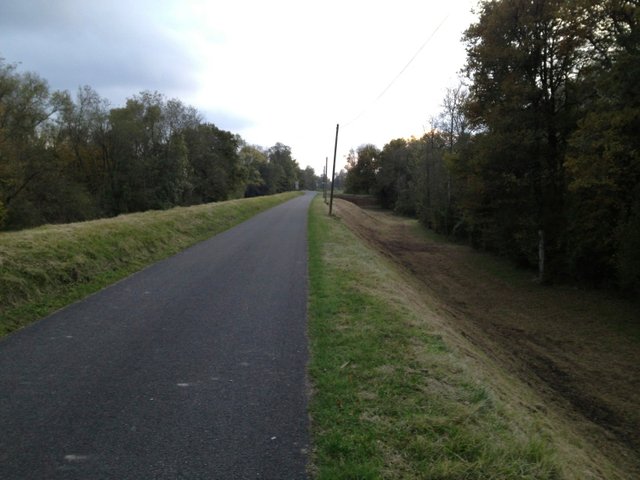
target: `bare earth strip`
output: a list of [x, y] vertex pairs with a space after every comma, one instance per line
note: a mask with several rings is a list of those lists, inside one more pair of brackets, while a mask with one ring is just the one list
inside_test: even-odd
[[364, 240], [407, 270], [419, 281], [425, 294], [437, 305], [448, 327], [471, 343], [482, 355], [517, 377], [539, 396], [540, 401], [528, 406], [536, 414], [560, 419], [594, 450], [594, 463], [600, 455], [634, 478], [640, 478], [640, 341], [636, 305], [609, 297], [601, 293], [539, 286], [524, 274], [498, 275], [490, 272], [492, 259], [465, 246], [434, 241], [421, 234], [414, 221], [377, 210], [365, 210], [339, 199], [335, 204], [336, 214]]

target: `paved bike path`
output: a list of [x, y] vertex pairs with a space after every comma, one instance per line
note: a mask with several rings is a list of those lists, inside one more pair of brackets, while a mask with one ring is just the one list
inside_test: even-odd
[[306, 369], [307, 357], [306, 318], [307, 284], [307, 210], [313, 195], [309, 193], [267, 211], [227, 231], [136, 274], [0, 341], [0, 479], [304, 479], [309, 438], [308, 434]]

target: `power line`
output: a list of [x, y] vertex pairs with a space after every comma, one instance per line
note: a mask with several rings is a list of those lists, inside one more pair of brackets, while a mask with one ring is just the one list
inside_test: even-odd
[[429, 36], [407, 63], [393, 79], [372, 102], [368, 105], [354, 118], [350, 121], [344, 124], [343, 127], [349, 126], [363, 116], [365, 112], [371, 108], [376, 103], [380, 100], [402, 75], [429, 43], [450, 15], [448, 13], [444, 18], [431, 33]]

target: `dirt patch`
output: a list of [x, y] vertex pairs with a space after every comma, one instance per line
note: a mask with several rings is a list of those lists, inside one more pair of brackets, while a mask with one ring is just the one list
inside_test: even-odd
[[539, 286], [525, 275], [505, 278], [490, 272], [483, 263], [488, 257], [465, 246], [428, 240], [417, 231], [415, 221], [377, 210], [364, 210], [350, 202], [336, 201], [335, 213], [356, 233], [368, 243], [413, 274], [435, 300], [453, 328], [510, 372], [515, 374], [545, 399], [544, 409], [553, 409], [558, 412], [599, 451], [629, 472], [630, 478], [640, 478], [640, 340], [637, 333], [637, 306], [597, 292], [585, 292], [569, 288]]

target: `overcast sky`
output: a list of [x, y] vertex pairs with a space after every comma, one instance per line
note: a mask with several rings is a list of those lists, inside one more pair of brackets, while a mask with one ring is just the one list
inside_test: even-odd
[[[280, 142], [290, 146], [301, 167], [311, 165], [320, 175], [326, 158], [332, 159], [336, 123], [340, 123], [338, 170], [349, 150], [369, 142], [381, 147], [393, 138], [419, 136], [439, 111], [446, 88], [455, 86], [466, 57], [461, 33], [475, 20], [471, 12], [475, 0], [401, 0], [385, 1], [327, 0], [311, 2], [300, 0], [0, 0], [0, 56], [10, 63], [18, 63], [21, 71], [34, 71], [47, 80], [52, 89], [65, 89], [75, 94], [78, 86], [89, 85], [116, 106], [143, 90], [155, 90], [196, 107], [208, 121], [240, 135], [250, 143], [268, 147]], [[398, 75], [424, 45], [403, 73]]]

